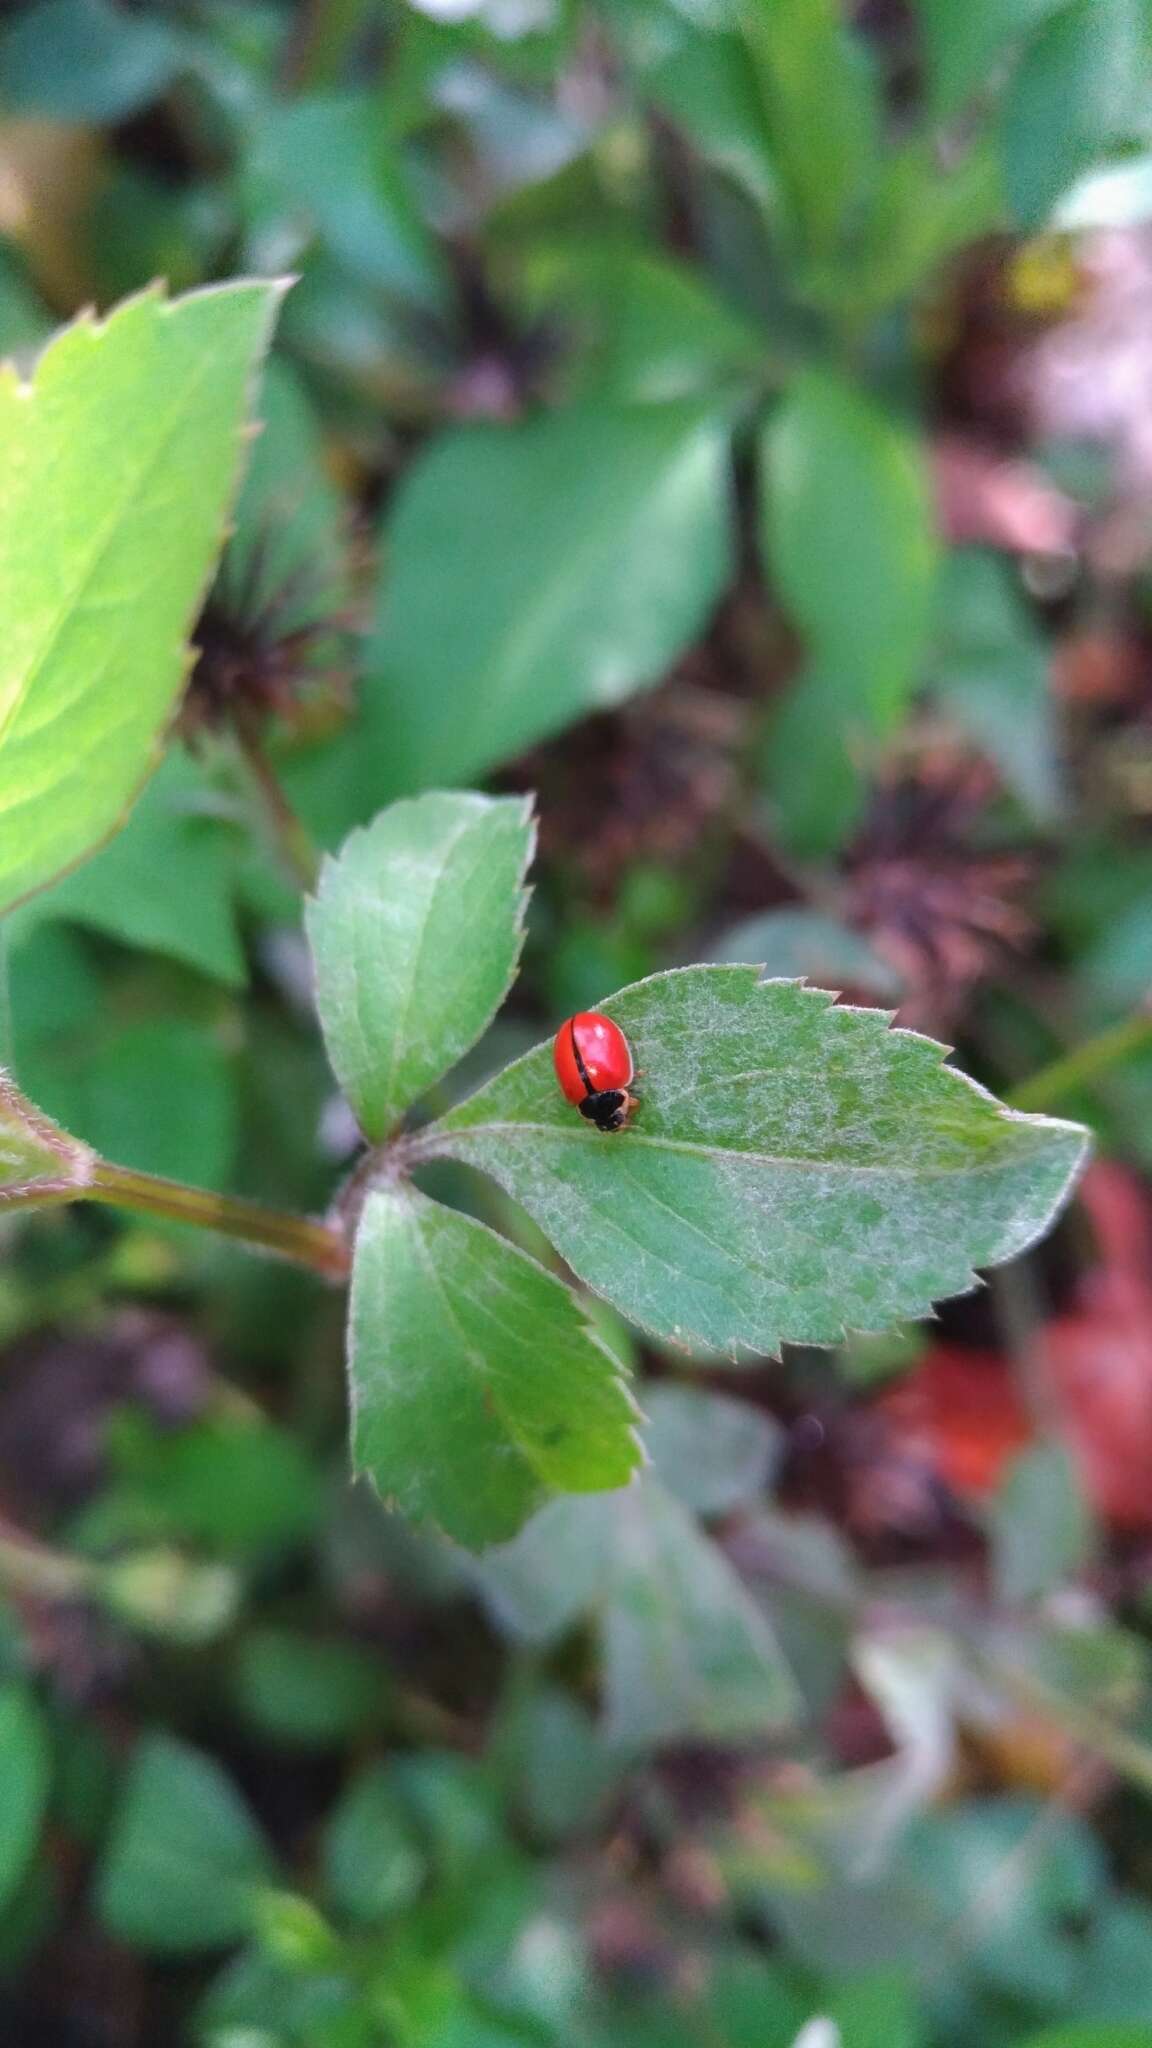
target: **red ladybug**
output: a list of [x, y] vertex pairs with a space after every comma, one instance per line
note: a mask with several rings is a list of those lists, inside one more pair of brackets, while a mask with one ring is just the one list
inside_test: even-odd
[[632, 1051], [622, 1031], [609, 1017], [596, 1013], [580, 1013], [567, 1019], [556, 1035], [553, 1048], [556, 1073], [563, 1094], [599, 1131], [614, 1132], [624, 1128], [638, 1104], [629, 1090], [635, 1072]]

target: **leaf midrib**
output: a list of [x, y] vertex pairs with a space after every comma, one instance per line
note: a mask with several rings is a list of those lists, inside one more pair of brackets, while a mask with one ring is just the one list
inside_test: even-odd
[[[913, 1165], [884, 1162], [868, 1164], [838, 1158], [808, 1159], [779, 1154], [749, 1151], [632, 1131], [624, 1137], [613, 1138], [612, 1143], [627, 1143], [631, 1150], [671, 1153], [717, 1161], [734, 1161], [762, 1168], [817, 1172], [835, 1171], [854, 1178], [933, 1180], [1000, 1170], [1023, 1161], [1007, 1160], [1001, 1154], [954, 1166]], [[430, 1128], [420, 1149], [425, 1157], [451, 1153], [457, 1143], [479, 1137], [511, 1134], [584, 1147], [604, 1146], [604, 1136], [525, 1120], [504, 1119], [465, 1126], [437, 1125]], [[1046, 1120], [1049, 1126], [1059, 1127], [1059, 1120]]]
[[421, 1256], [427, 1271], [432, 1290], [439, 1296], [446, 1320], [456, 1332], [468, 1368], [490, 1400], [498, 1416], [508, 1444], [514, 1448], [533, 1482], [547, 1492], [555, 1491], [545, 1472], [540, 1470], [530, 1447], [521, 1437], [508, 1413], [506, 1401], [489, 1374], [483, 1354], [469, 1338], [437, 1265], [421, 1218], [415, 1208], [409, 1209]]

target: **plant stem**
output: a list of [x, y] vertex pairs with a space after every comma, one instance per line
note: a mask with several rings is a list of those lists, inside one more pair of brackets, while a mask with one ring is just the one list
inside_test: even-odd
[[975, 1666], [1024, 1707], [1049, 1718], [1119, 1774], [1147, 1792], [1152, 1791], [1152, 1749], [1137, 1736], [1090, 1703], [1079, 1702], [998, 1654], [970, 1642], [967, 1649]]
[[1057, 1058], [1009, 1092], [1006, 1098], [1011, 1107], [1023, 1110], [1042, 1110], [1088, 1085], [1100, 1075], [1142, 1051], [1152, 1049], [1152, 1012], [1140, 1011], [1118, 1024], [1107, 1028], [1064, 1055]]
[[332, 1281], [346, 1280], [350, 1269], [349, 1247], [345, 1235], [321, 1221], [271, 1209], [246, 1199], [227, 1196], [101, 1161], [95, 1168], [92, 1180], [82, 1191], [83, 1197], [217, 1231], [303, 1266]]
[[319, 870], [319, 855], [308, 830], [291, 805], [265, 749], [257, 723], [238, 711], [232, 720], [237, 742], [259, 792], [280, 853], [291, 878], [306, 894], [314, 890]]
[[307, 0], [285, 49], [281, 70], [281, 86], [288, 91], [302, 91], [336, 83], [346, 54], [367, 13], [367, 0]]
[[14, 1595], [57, 1601], [75, 1600], [85, 1592], [91, 1580], [93, 1568], [87, 1560], [71, 1557], [50, 1549], [23, 1535], [15, 1535], [0, 1529], [0, 1586]]

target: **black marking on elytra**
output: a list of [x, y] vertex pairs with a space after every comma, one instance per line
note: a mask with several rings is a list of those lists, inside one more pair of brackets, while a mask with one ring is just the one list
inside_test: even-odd
[[[576, 1035], [574, 1020], [570, 1020], [569, 1027], [573, 1054], [580, 1077], [583, 1082], [588, 1098], [594, 1097], [597, 1092], [594, 1088], [580, 1050]], [[580, 1110], [584, 1110], [583, 1103]]]

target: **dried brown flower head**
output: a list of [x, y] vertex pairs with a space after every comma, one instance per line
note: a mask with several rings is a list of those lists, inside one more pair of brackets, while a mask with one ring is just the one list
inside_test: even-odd
[[305, 566], [286, 573], [277, 569], [268, 538], [247, 548], [241, 557], [230, 548], [192, 634], [196, 653], [180, 717], [185, 736], [232, 726], [260, 727], [269, 719], [295, 720], [306, 697], [340, 684], [335, 658], [344, 622], [325, 606], [323, 591]]
[[902, 774], [878, 791], [871, 813], [846, 860], [849, 918], [897, 968], [909, 992], [902, 1019], [936, 1030], [949, 1029], [971, 988], [1027, 942], [1032, 926], [1023, 898], [1035, 868], [1028, 854], [988, 842], [986, 809], [993, 782], [985, 770], [945, 759]]

